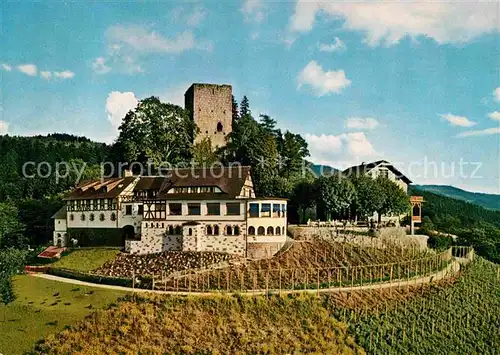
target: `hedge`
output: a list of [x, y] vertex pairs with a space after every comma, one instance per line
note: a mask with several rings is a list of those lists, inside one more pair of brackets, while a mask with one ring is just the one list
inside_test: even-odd
[[104, 276], [92, 274], [84, 273], [77, 271], [62, 268], [50, 267], [45, 273], [61, 277], [68, 278], [91, 283], [107, 285], [127, 287], [131, 288], [132, 287], [144, 289], [152, 289], [153, 283], [152, 277], [148, 276], [136, 276], [136, 282], [134, 286], [132, 279], [126, 278]]
[[101, 246], [110, 246], [123, 247], [125, 244], [125, 239], [123, 230], [119, 228], [68, 228], [68, 242], [71, 246], [71, 239], [74, 238], [78, 240], [78, 246], [86, 247]]

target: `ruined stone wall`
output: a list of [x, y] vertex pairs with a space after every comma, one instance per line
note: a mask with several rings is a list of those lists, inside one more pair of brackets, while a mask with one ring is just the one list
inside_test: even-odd
[[263, 259], [270, 258], [279, 251], [282, 247], [284, 243], [248, 243], [247, 248], [247, 257], [253, 259]]
[[194, 141], [196, 144], [206, 137], [210, 137], [213, 147], [217, 146], [220, 147], [226, 145], [226, 137], [232, 130], [232, 87], [228, 85], [202, 84], [194, 84], [185, 92], [185, 108], [190, 111], [192, 118], [200, 130]]

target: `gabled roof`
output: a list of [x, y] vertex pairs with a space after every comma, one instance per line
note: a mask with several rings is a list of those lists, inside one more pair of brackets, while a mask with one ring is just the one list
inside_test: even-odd
[[[170, 199], [233, 199], [240, 195], [243, 186], [250, 172], [250, 166], [235, 166], [233, 167], [220, 167], [207, 169], [199, 168], [174, 169], [165, 174], [165, 181], [162, 185], [157, 198]], [[218, 187], [223, 193], [167, 193], [171, 188], [178, 187], [212, 187], [211, 186]]]
[[64, 205], [50, 218], [55, 219], [66, 219], [67, 211], [67, 209], [65, 205]]
[[382, 164], [394, 173], [396, 177], [402, 180], [408, 184], [412, 184], [412, 181], [396, 168], [389, 162], [385, 160], [381, 160], [373, 162], [366, 164], [362, 164], [354, 166], [344, 170], [342, 173], [347, 176], [350, 176], [354, 174], [366, 174], [374, 168]]
[[99, 179], [89, 181], [85, 181], [81, 183], [68, 195], [63, 200], [92, 199], [116, 198], [124, 190], [131, 184], [132, 184], [137, 177], [125, 177], [123, 178], [112, 178], [103, 180]]

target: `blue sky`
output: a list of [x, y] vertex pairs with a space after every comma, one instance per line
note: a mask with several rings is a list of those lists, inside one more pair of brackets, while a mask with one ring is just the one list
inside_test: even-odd
[[111, 142], [116, 136], [121, 116], [139, 100], [152, 95], [182, 105], [184, 92], [192, 82], [231, 83], [236, 99], [247, 94], [253, 114], [266, 113], [277, 119], [281, 128], [300, 133], [309, 141], [312, 161], [341, 168], [382, 158], [392, 161], [417, 184], [449, 184], [475, 191], [500, 193], [500, 68], [499, 3], [435, 3], [361, 2], [352, 3], [303, 1], [271, 2], [249, 0], [240, 2], [142, 2], [89, 4], [85, 2], [1, 2], [0, 7], [0, 134], [27, 135], [62, 132], [84, 135], [96, 140]]

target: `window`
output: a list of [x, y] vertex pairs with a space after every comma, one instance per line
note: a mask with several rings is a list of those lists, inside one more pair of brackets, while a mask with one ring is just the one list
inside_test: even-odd
[[274, 234], [278, 235], [281, 235], [281, 232], [280, 227], [276, 227], [276, 233]]
[[226, 203], [226, 210], [227, 210], [226, 214], [229, 215], [240, 215], [241, 213], [241, 207], [240, 203]]
[[217, 127], [217, 132], [222, 132], [223, 130], [223, 126], [221, 122], [218, 122]]
[[235, 226], [234, 229], [234, 235], [240, 235], [240, 230], [239, 226]]
[[271, 216], [276, 217], [280, 217], [281, 215], [281, 211], [280, 204], [273, 204], [273, 215]]
[[257, 234], [260, 235], [265, 235], [265, 228], [263, 226], [259, 226], [261, 227], [258, 227]]
[[144, 211], [144, 208], [142, 204], [138, 206], [138, 214], [142, 216]]
[[233, 230], [231, 226], [226, 226], [226, 235], [231, 235], [233, 234]]
[[286, 205], [284, 204], [282, 204], [282, 216], [285, 217], [286, 215]]
[[169, 203], [169, 214], [172, 215], [182, 215], [182, 204], [180, 203]]
[[74, 219], [74, 215], [72, 214], [71, 213], [69, 217], [70, 221], [73, 221]]
[[267, 203], [265, 203], [261, 205], [261, 217], [271, 217], [271, 204]]
[[189, 228], [188, 233], [189, 236], [192, 236], [193, 233], [192, 228]]
[[389, 178], [389, 173], [388, 169], [387, 169], [384, 168], [379, 170], [379, 176], [383, 177], [384, 178]]
[[100, 215], [100, 221], [104, 221], [105, 220], [105, 216], [102, 212]]
[[83, 213], [80, 217], [81, 221], [85, 221], [85, 216]]
[[212, 234], [216, 235], [219, 235], [219, 226], [217, 225], [215, 225], [213, 231], [215, 232]]
[[220, 203], [207, 203], [207, 215], [220, 215]]
[[206, 229], [206, 234], [208, 235], [212, 235], [213, 233], [212, 228], [209, 224]]
[[110, 217], [111, 222], [112, 221], [116, 221], [116, 214], [114, 213], [112, 213]]
[[201, 204], [199, 203], [188, 203], [188, 215], [201, 215]]
[[132, 205], [126, 205], [126, 208], [125, 215], [132, 215]]
[[255, 235], [255, 228], [252, 226], [251, 225], [248, 229], [248, 234], [251, 235]]
[[168, 228], [168, 233], [169, 235], [173, 235], [174, 233], [174, 229], [172, 225], [171, 224]]
[[93, 213], [91, 213], [89, 217], [90, 222], [91, 221], [94, 221], [95, 217]]
[[255, 203], [250, 203], [249, 206], [249, 217], [255, 218], [259, 217], [259, 204]]
[[271, 226], [270, 225], [267, 229], [267, 235], [273, 235], [274, 233], [274, 228]]

